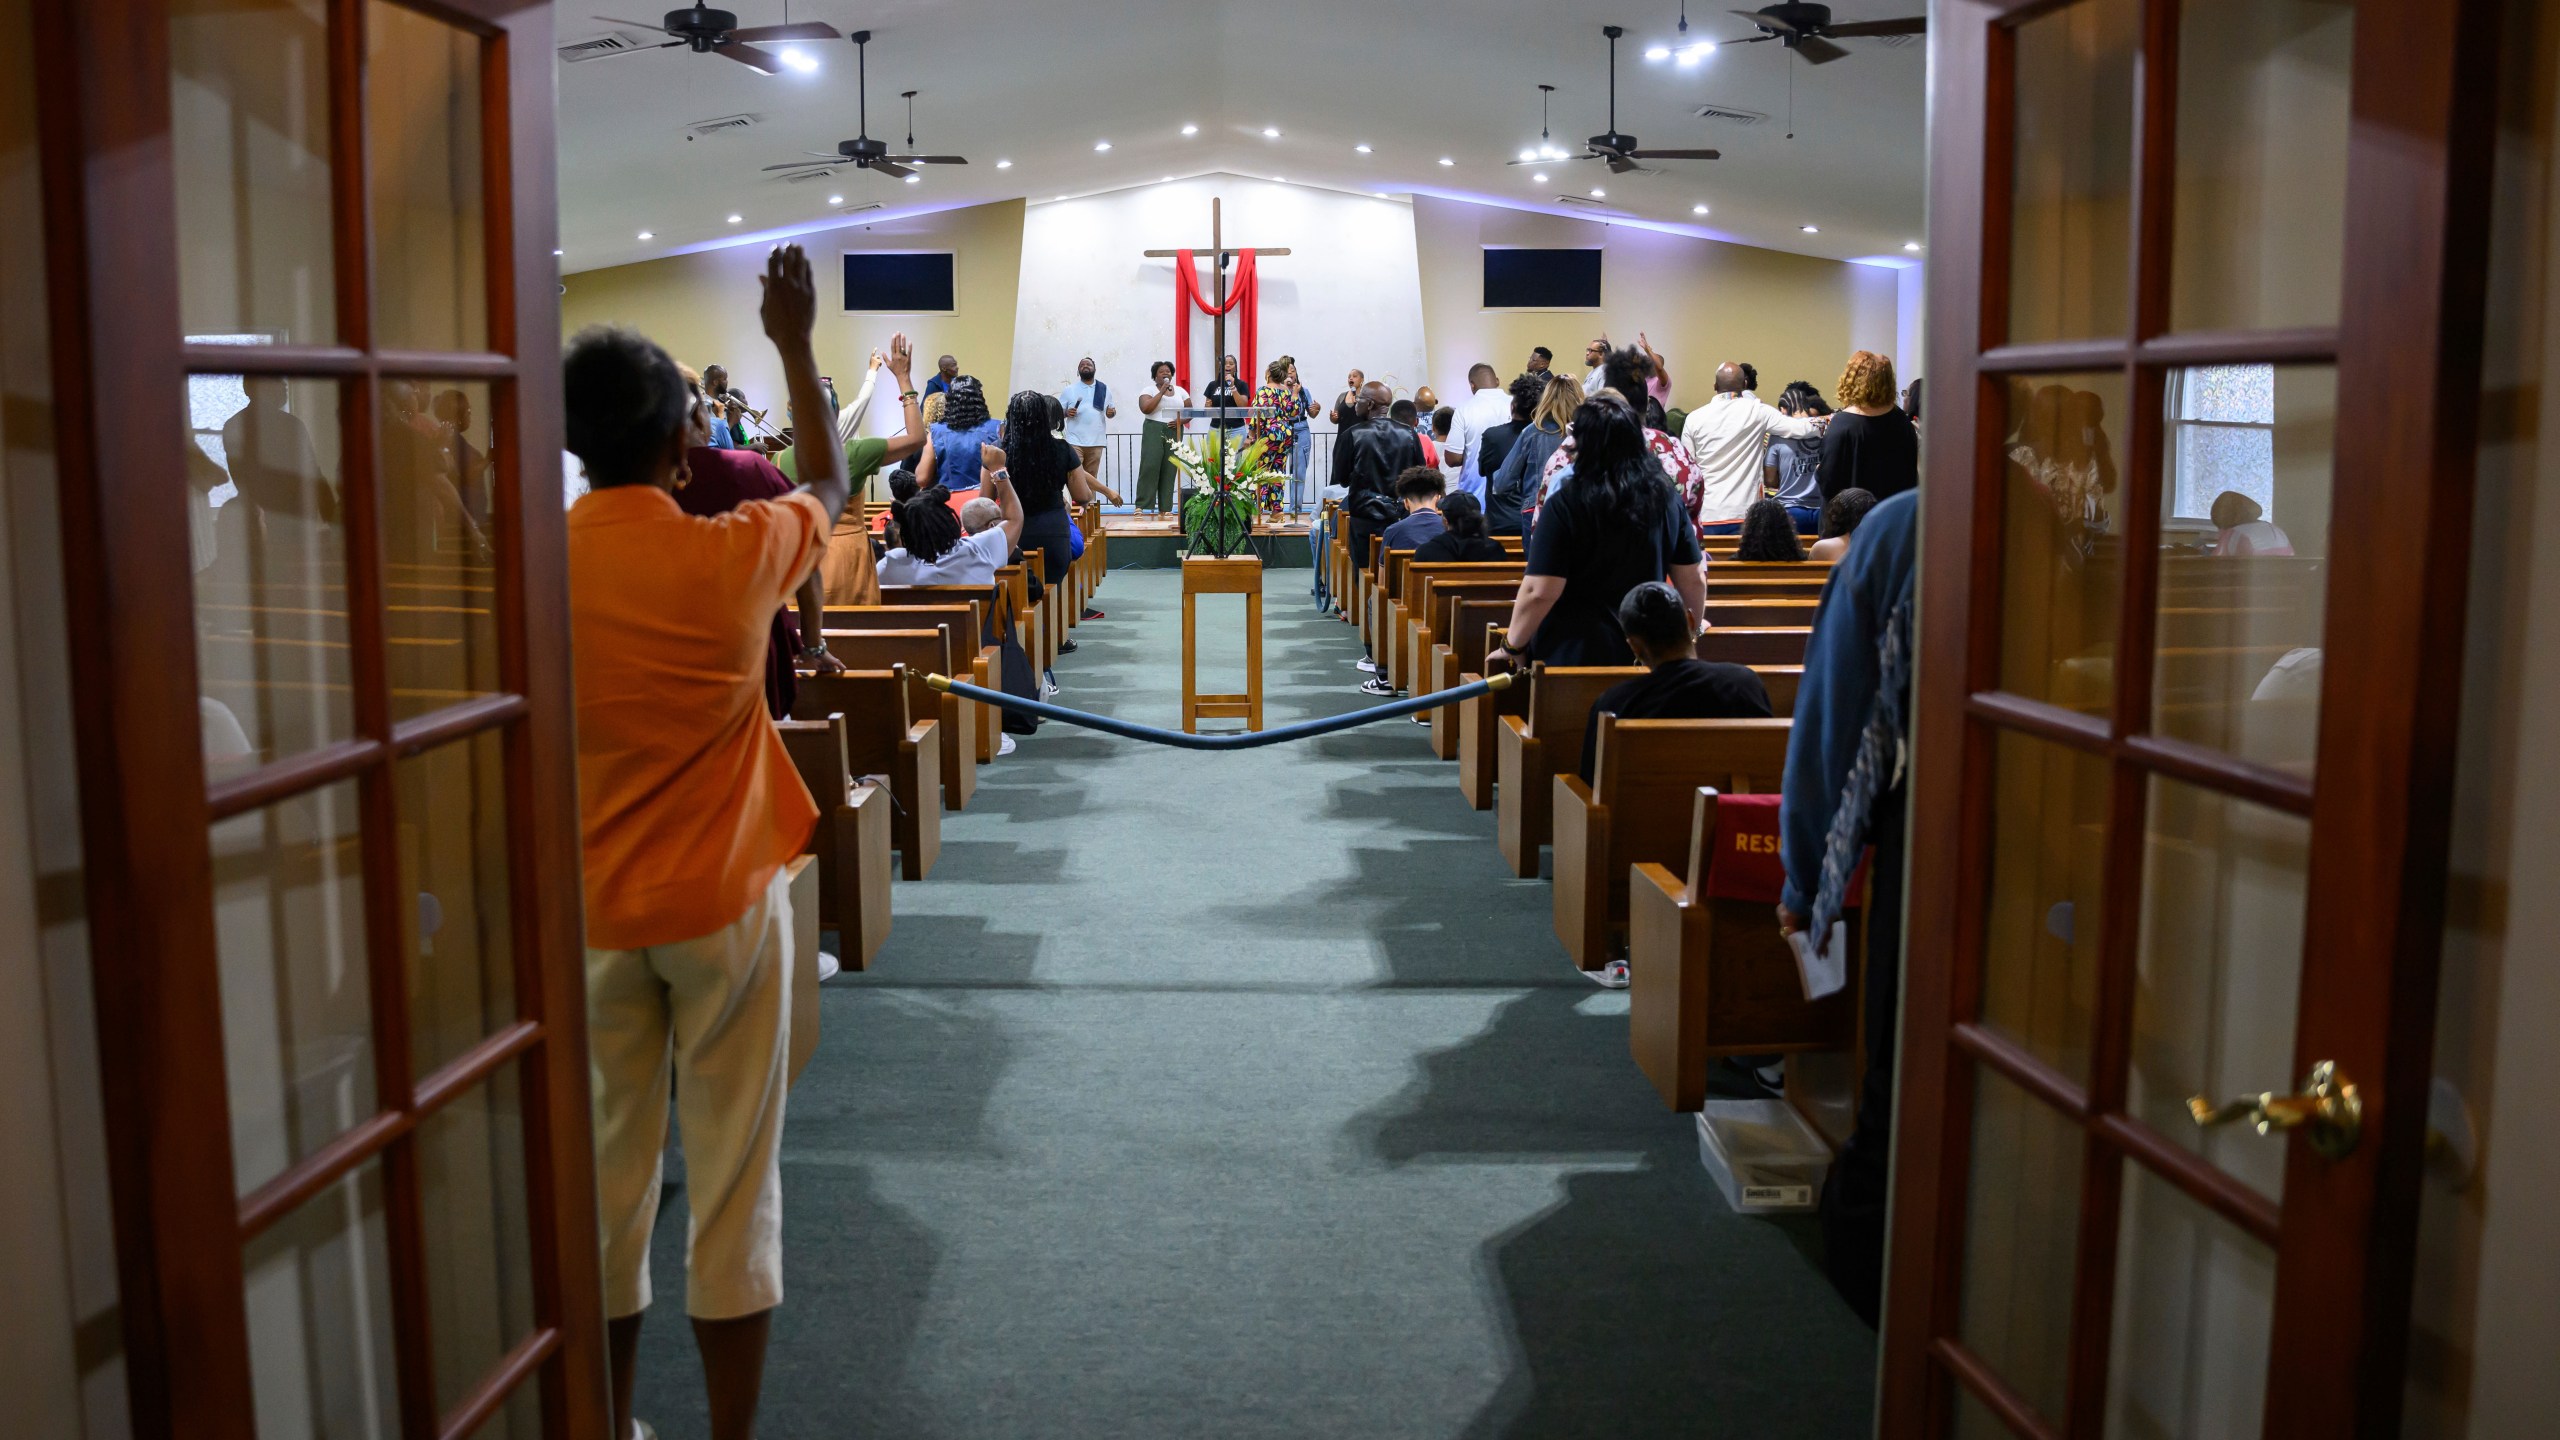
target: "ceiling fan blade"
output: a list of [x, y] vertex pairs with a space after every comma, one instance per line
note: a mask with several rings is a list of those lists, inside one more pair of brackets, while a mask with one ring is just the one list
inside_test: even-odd
[[1808, 63], [1818, 65], [1827, 63], [1848, 56], [1851, 52], [1820, 37], [1808, 36], [1798, 41], [1794, 48]]
[[1642, 169], [1633, 160], [1619, 154], [1612, 154], [1607, 157], [1609, 169], [1615, 174], [1626, 174]]
[[964, 157], [941, 155], [922, 155], [902, 154], [881, 157], [886, 161], [906, 165], [964, 165], [969, 163]]
[[1711, 149], [1644, 149], [1627, 152], [1631, 157], [1642, 159], [1677, 159], [1712, 160], [1721, 158], [1719, 151]]
[[658, 33], [666, 33], [662, 21], [645, 21], [598, 15], [594, 15], [589, 18], [612, 24], [628, 26]]
[[830, 41], [842, 38], [843, 34], [824, 22], [803, 22], [791, 24], [746, 28], [727, 32], [730, 41], [755, 43], [801, 41]]
[[763, 167], [764, 172], [799, 170], [812, 170], [833, 169], [837, 164], [847, 163], [840, 160], [823, 160], [819, 161], [803, 161]]
[[714, 46], [713, 52], [768, 74], [778, 74], [783, 67], [779, 57], [749, 45], [731, 41]]
[[886, 159], [875, 161], [866, 168], [902, 180], [916, 173], [892, 161]]
[[1745, 11], [1736, 9], [1731, 12], [1762, 27], [1795, 34], [1798, 28], [1791, 22], [1783, 18], [1759, 11]]
[[654, 52], [659, 49], [681, 47], [685, 42], [677, 40], [653, 45], [643, 46], [628, 50], [606, 52], [589, 58], [625, 58], [629, 56]]
[[1829, 26], [1823, 32], [1825, 36], [1834, 38], [1879, 37], [1923, 34], [1926, 30], [1926, 16], [1915, 16], [1902, 19], [1847, 23]]

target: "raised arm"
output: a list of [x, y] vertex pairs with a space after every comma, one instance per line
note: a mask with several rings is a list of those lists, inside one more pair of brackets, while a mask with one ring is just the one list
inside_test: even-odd
[[903, 435], [887, 443], [883, 464], [893, 464], [927, 448], [927, 430], [922, 418], [919, 394], [911, 380], [912, 346], [908, 337], [902, 332], [892, 335], [889, 352], [884, 363], [898, 389], [902, 412]]
[[794, 426], [794, 466], [804, 485], [823, 506], [831, 528], [846, 506], [850, 490], [846, 462], [820, 382], [812, 342], [817, 299], [812, 269], [803, 248], [795, 244], [778, 247], [769, 255], [763, 286], [761, 317], [767, 337], [775, 344], [784, 372]]
[[1004, 452], [995, 446], [982, 446], [982, 473], [986, 478], [983, 492], [996, 501], [1000, 508], [1008, 552], [1018, 548], [1025, 521], [1024, 513], [1018, 496], [1011, 482]]

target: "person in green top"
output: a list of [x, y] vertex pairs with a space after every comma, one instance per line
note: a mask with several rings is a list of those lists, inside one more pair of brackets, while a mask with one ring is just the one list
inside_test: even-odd
[[[911, 382], [912, 349], [907, 335], [893, 334], [887, 354], [873, 352], [872, 370], [886, 368], [897, 384], [905, 428], [899, 437], [852, 436], [843, 443], [852, 494], [838, 520], [819, 570], [827, 606], [873, 605], [880, 603], [879, 583], [870, 538], [867, 487], [869, 479], [890, 463], [912, 456], [921, 449], [926, 432], [917, 391]], [[813, 643], [804, 636], [803, 661], [823, 666], [829, 658], [821, 636]], [[777, 459], [785, 475], [796, 480], [791, 452]], [[851, 409], [864, 408], [872, 385], [868, 381]], [[820, 422], [836, 426], [840, 434], [851, 428], [833, 415]]]

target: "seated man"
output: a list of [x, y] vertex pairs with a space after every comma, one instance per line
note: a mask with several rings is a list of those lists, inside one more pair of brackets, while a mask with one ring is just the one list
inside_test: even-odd
[[1604, 711], [1623, 719], [1719, 719], [1770, 718], [1773, 712], [1763, 681], [1746, 666], [1698, 660], [1686, 608], [1677, 591], [1664, 582], [1650, 582], [1629, 591], [1618, 607], [1618, 619], [1636, 659], [1651, 673], [1613, 686], [1595, 701], [1585, 733], [1579, 773], [1587, 785], [1594, 777], [1599, 717]]
[[1461, 493], [1443, 497], [1438, 512], [1446, 528], [1437, 536], [1415, 547], [1412, 562], [1419, 564], [1452, 562], [1469, 563], [1499, 562], [1509, 558], [1509, 552], [1488, 534], [1482, 507], [1473, 495]]

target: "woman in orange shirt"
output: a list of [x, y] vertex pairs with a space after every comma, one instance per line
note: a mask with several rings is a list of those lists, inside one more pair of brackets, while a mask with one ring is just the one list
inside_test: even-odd
[[811, 346], [817, 292], [806, 255], [791, 245], [769, 256], [761, 316], [785, 371], [796, 433], [816, 440], [794, 457], [804, 488], [707, 518], [684, 514], [671, 495], [687, 474], [689, 392], [662, 349], [630, 330], [592, 328], [574, 339], [563, 361], [567, 446], [582, 460], [591, 489], [569, 513], [568, 533], [584, 865], [591, 1072], [616, 1437], [632, 1435], [633, 1361], [649, 1291], [648, 1260], [672, 1084], [680, 1107], [692, 1206], [687, 1305], [704, 1362], [713, 1440], [751, 1436], [772, 1309], [781, 1299], [779, 1144], [787, 1079], [790, 987], [793, 933], [783, 863], [799, 853], [818, 816], [763, 706], [763, 672], [771, 617], [819, 563], [850, 488]]

